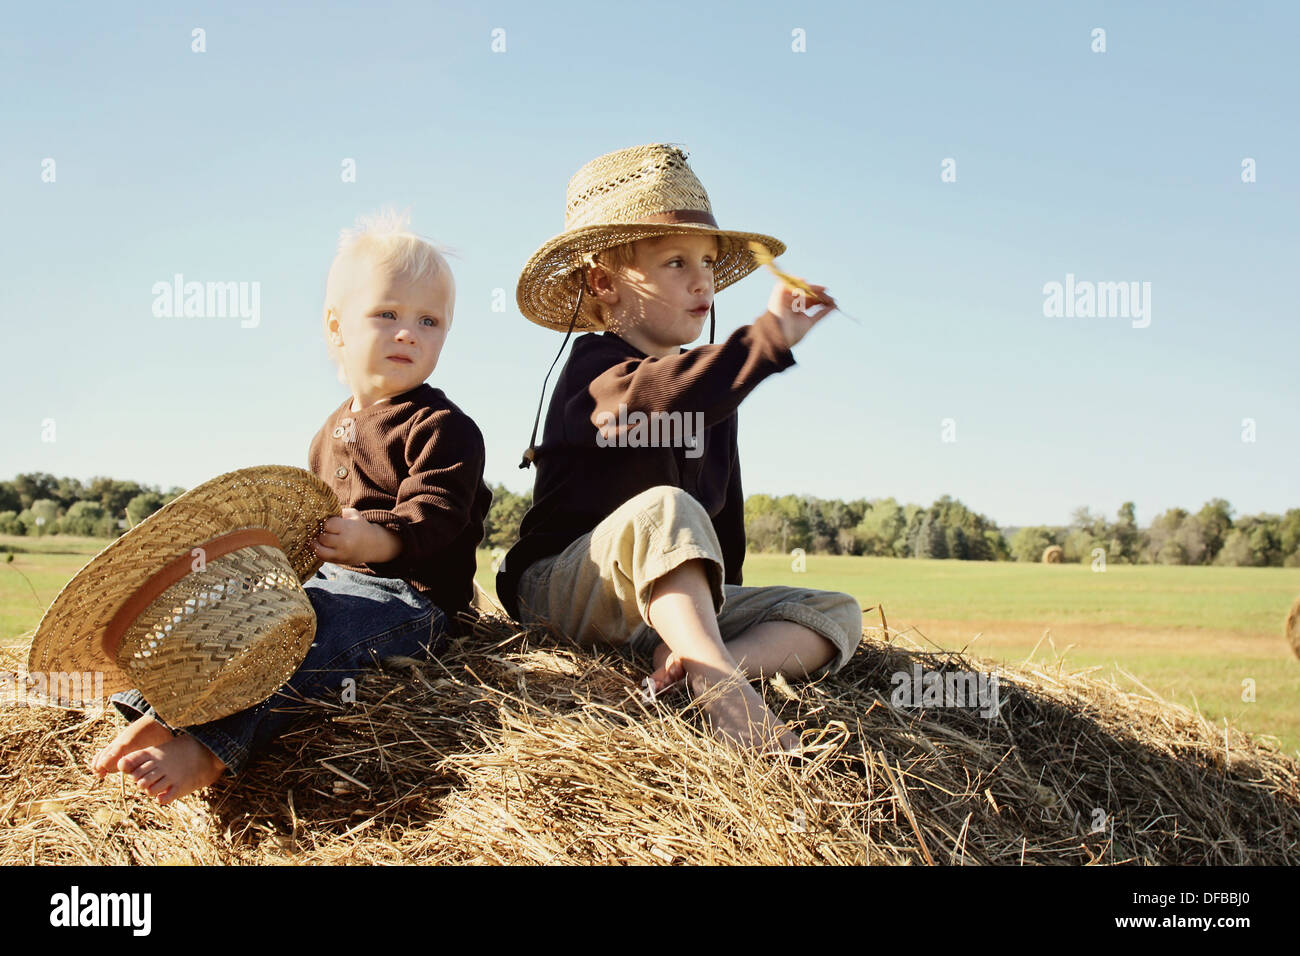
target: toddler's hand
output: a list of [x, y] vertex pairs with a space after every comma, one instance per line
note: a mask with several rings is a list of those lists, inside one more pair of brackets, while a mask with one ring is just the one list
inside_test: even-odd
[[776, 316], [786, 340], [787, 347], [791, 348], [805, 336], [810, 328], [836, 308], [834, 300], [825, 293], [826, 286], [809, 284], [818, 297], [812, 298], [803, 292], [792, 290], [779, 280], [775, 285], [769, 299], [768, 311]]
[[325, 560], [333, 563], [354, 564], [389, 561], [395, 558], [400, 551], [400, 539], [383, 527], [369, 523], [355, 508], [343, 508], [340, 516], [331, 517], [324, 523], [322, 532], [312, 543], [318, 555]]

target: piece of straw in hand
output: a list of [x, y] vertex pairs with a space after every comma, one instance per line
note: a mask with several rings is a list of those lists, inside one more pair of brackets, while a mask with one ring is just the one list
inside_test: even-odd
[[[766, 267], [784, 284], [793, 291], [802, 293], [810, 300], [809, 304], [815, 304], [826, 301], [804, 280], [780, 270], [775, 263], [775, 258], [764, 244], [754, 241], [749, 241], [748, 246], [753, 255], [756, 262]], [[837, 310], [849, 318], [856, 322], [855, 318], [836, 306]]]

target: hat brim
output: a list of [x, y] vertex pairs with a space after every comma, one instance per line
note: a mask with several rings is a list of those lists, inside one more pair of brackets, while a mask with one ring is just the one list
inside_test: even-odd
[[336, 495], [323, 481], [311, 472], [289, 466], [258, 466], [223, 474], [182, 494], [111, 543], [82, 568], [58, 593], [36, 627], [28, 657], [28, 673], [102, 673], [104, 695], [130, 689], [130, 680], [103, 648], [104, 635], [115, 615], [149, 579], [170, 562], [217, 537], [241, 529], [264, 529], [275, 535], [300, 584], [313, 576], [323, 563], [311, 544], [327, 518], [341, 513]]
[[[525, 264], [518, 281], [516, 298], [521, 314], [534, 323], [563, 332], [567, 330], [577, 304], [584, 256], [638, 240], [676, 234], [700, 234], [718, 236], [719, 254], [714, 270], [715, 294], [759, 267], [747, 243], [759, 242], [774, 256], [782, 255], [787, 247], [780, 240], [765, 234], [720, 229], [712, 226], [692, 223], [642, 223], [608, 224], [603, 223], [566, 231], [545, 242]], [[576, 330], [598, 330], [602, 326], [580, 314], [572, 326]]]

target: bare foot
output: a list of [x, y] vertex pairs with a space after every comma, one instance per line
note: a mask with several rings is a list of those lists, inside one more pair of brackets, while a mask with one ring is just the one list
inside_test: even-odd
[[773, 715], [762, 698], [747, 681], [740, 678], [730, 678], [714, 682], [703, 675], [695, 674], [690, 681], [692, 691], [701, 702], [713, 725], [714, 731], [719, 737], [744, 749], [754, 749], [764, 753], [776, 752], [797, 753], [801, 750], [799, 738]]
[[679, 658], [671, 652], [666, 643], [661, 641], [654, 650], [653, 659], [654, 670], [650, 676], [656, 693], [663, 692], [677, 683], [685, 676], [685, 667]]
[[226, 768], [223, 762], [191, 736], [182, 734], [159, 745], [146, 747], [130, 754], [121, 761], [122, 772], [131, 774], [139, 788], [149, 795], [158, 798], [161, 805], [167, 804], [215, 782]]
[[108, 773], [120, 770], [119, 762], [130, 753], [151, 746], [157, 746], [173, 739], [172, 733], [149, 714], [137, 719], [120, 732], [111, 743], [100, 750], [91, 761], [92, 771], [101, 778]]

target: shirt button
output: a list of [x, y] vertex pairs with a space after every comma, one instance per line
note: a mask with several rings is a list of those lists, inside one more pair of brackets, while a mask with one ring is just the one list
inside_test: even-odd
[[337, 439], [340, 438], [344, 435], [344, 430], [342, 426], [336, 426], [332, 432], [332, 436]]
[[348, 470], [345, 466], [340, 466], [335, 473], [336, 477], [340, 479], [346, 478], [348, 474]]

